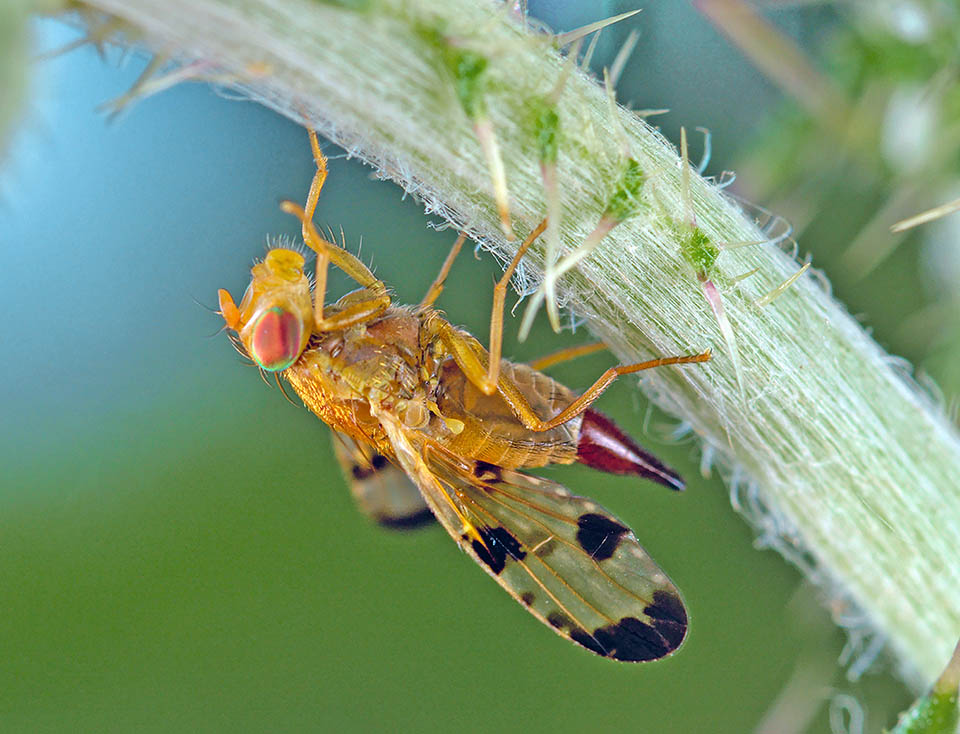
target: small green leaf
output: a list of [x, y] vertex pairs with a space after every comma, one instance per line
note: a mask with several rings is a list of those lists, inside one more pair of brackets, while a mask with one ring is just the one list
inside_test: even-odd
[[443, 26], [417, 22], [414, 27], [414, 32], [427, 43], [434, 48], [443, 66], [453, 79], [456, 95], [471, 122], [479, 119], [484, 113], [485, 72], [488, 65], [488, 59], [476, 51], [456, 45], [446, 34]]
[[646, 177], [638, 162], [632, 158], [628, 158], [625, 164], [619, 180], [606, 208], [604, 215], [619, 223], [638, 213], [644, 203], [641, 196]]
[[681, 239], [680, 248], [682, 256], [694, 269], [697, 273], [707, 275], [711, 272], [720, 253], [720, 250], [699, 227], [692, 226]]
[[446, 63], [454, 78], [455, 88], [456, 93], [469, 119], [474, 120], [481, 116], [484, 110], [484, 74], [489, 60], [474, 51], [447, 46], [444, 55]]
[[536, 142], [540, 163], [555, 163], [558, 155], [559, 123], [559, 116], [553, 105], [543, 98], [533, 100], [529, 103], [532, 111], [532, 124], [533, 132]]

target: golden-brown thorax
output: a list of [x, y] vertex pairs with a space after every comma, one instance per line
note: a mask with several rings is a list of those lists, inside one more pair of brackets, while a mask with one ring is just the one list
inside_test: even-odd
[[[534, 467], [554, 463], [570, 463], [575, 460], [580, 417], [546, 432], [535, 433], [524, 427], [499, 394], [487, 396], [471, 383], [435, 337], [437, 322], [444, 317], [433, 310], [391, 306], [381, 317], [349, 329], [315, 335], [299, 359], [283, 373], [309, 409], [333, 428], [362, 441], [372, 442], [383, 454], [392, 455], [392, 449], [370, 409], [391, 411], [423, 443], [436, 443], [466, 460], [480, 460], [508, 468]], [[532, 368], [502, 360], [502, 375], [513, 380], [539, 416], [552, 416], [576, 398], [570, 390]]]

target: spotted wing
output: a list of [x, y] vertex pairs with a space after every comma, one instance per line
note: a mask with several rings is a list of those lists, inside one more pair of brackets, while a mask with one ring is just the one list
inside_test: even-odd
[[433, 521], [433, 516], [418, 488], [404, 472], [371, 446], [359, 444], [345, 434], [333, 430], [333, 442], [334, 450], [357, 506], [366, 515], [385, 527], [400, 529], [409, 529], [422, 526]]
[[560, 634], [597, 654], [617, 660], [636, 662], [660, 659], [677, 649], [685, 637], [688, 619], [677, 589], [646, 553], [628, 527], [590, 500], [575, 496], [555, 482], [478, 462], [469, 469], [431, 448], [429, 462], [396, 418], [379, 416], [394, 447], [399, 463], [419, 486], [428, 505], [453, 538], [513, 596], [533, 614]]

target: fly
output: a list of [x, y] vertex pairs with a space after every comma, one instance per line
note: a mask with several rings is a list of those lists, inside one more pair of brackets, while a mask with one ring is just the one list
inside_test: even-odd
[[[315, 134], [309, 134], [317, 169], [304, 208], [287, 201], [281, 207], [301, 220], [303, 241], [317, 256], [313, 288], [306, 274], [304, 256], [288, 248], [274, 247], [252, 270], [252, 280], [238, 305], [226, 290], [219, 290], [220, 311], [238, 347], [264, 371], [276, 373], [291, 385], [307, 407], [334, 430], [338, 455], [360, 509], [386, 525], [408, 527], [435, 518], [461, 547], [514, 598], [557, 633], [604, 657], [634, 662], [658, 659], [676, 651], [687, 633], [687, 615], [676, 587], [643, 549], [630, 529], [606, 510], [555, 482], [520, 471], [555, 464], [580, 463], [609, 473], [638, 475], [679, 491], [684, 485], [679, 475], [643, 449], [592, 405], [616, 377], [655, 367], [708, 361], [711, 352], [612, 367], [580, 396], [537, 369], [585, 352], [578, 346], [526, 366], [501, 359], [504, 305], [508, 281], [527, 249], [546, 229], [546, 220], [528, 234], [494, 291], [488, 352], [475, 337], [449, 323], [433, 306], [464, 238], [462, 234], [423, 300], [416, 306], [394, 306], [385, 285], [355, 256], [321, 236], [311, 221], [328, 171]], [[361, 286], [330, 305], [324, 305], [327, 271], [332, 263]]]

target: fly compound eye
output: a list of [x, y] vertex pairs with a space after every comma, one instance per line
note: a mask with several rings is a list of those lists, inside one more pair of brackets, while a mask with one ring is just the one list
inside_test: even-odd
[[253, 327], [250, 343], [250, 353], [259, 366], [268, 371], [278, 371], [286, 369], [296, 361], [300, 354], [303, 332], [303, 323], [294, 314], [278, 306], [274, 306], [260, 314]]

